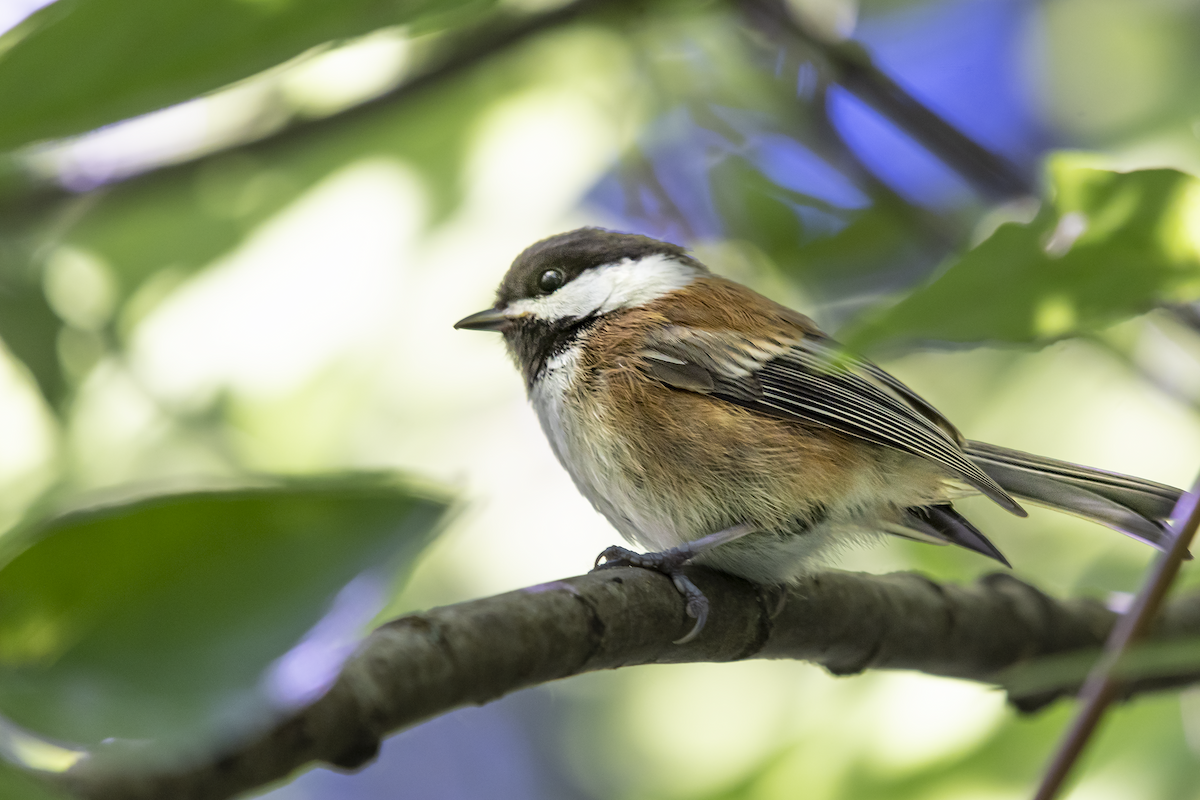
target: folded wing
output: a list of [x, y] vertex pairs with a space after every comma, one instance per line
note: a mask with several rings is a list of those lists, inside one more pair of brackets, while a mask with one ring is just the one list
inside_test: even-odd
[[784, 341], [753, 338], [731, 332], [698, 330], [681, 326], [670, 326], [653, 334], [642, 354], [651, 376], [674, 388], [706, 394], [769, 416], [820, 424], [849, 435], [934, 461], [1016, 515], [1025, 516], [1025, 512], [999, 484], [964, 453], [960, 434], [935, 409], [890, 375], [862, 359], [848, 355], [831, 339], [810, 335]]

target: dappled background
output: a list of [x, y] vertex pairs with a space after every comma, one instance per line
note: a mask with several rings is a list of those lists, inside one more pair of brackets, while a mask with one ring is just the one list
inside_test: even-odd
[[[0, 523], [6, 563], [29, 542], [20, 532], [62, 508], [177, 491], [272, 484], [260, 518], [306, 521], [231, 540], [178, 586], [130, 584], [158, 566], [161, 531], [234, 531], [249, 518], [178, 504], [92, 520], [86, 558], [53, 526], [0, 577], [56, 596], [56, 612], [0, 622], [0, 711], [21, 726], [0, 736], [8, 757], [47, 768], [71, 759], [20, 730], [68, 743], [167, 735], [231, 736], [263, 718], [233, 712], [301, 702], [320, 691], [370, 620], [579, 574], [615, 536], [553, 460], [498, 338], [451, 330], [454, 320], [486, 306], [509, 261], [531, 241], [587, 223], [654, 235], [691, 246], [710, 267], [804, 311], [897, 374], [972, 437], [1188, 487], [1200, 465], [1200, 317], [1183, 301], [1200, 296], [1200, 134], [1200, 4], [1183, 0], [870, 0], [724, 3], [237, 0], [58, 0], [9, 0], [1, 7], [0, 104]], [[275, 800], [385, 798], [1014, 798], [1027, 796], [1071, 710], [1067, 703], [1025, 720], [985, 686], [904, 673], [837, 678], [804, 663], [653, 666], [574, 678], [440, 718], [388, 740], [378, 761], [352, 776], [316, 769], [267, 795]], [[1071, 798], [1200, 798], [1200, 693], [1142, 697], [1107, 720]], [[1038, 510], [1020, 521], [981, 501], [961, 505], [1011, 559], [1016, 575], [1056, 594], [1089, 594], [1117, 604], [1137, 586], [1152, 551], [1109, 530]], [[918, 571], [965, 582], [994, 568], [974, 553], [899, 541], [842, 557], [846, 569]], [[248, 666], [218, 670], [195, 654], [248, 651]], [[173, 611], [210, 595], [224, 622]], [[132, 654], [151, 657], [154, 679], [123, 673]], [[404, 502], [373, 486], [402, 484]]]

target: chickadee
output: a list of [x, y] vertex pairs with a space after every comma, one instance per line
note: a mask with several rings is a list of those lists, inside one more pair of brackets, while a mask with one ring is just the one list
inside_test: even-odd
[[710, 271], [680, 246], [637, 235], [584, 227], [534, 243], [516, 259], [499, 287], [495, 307], [461, 319], [455, 328], [502, 332], [553, 450], [582, 493], [629, 541], [655, 552], [641, 554], [615, 546], [602, 552], [596, 563], [654, 568], [672, 577], [696, 623], [683, 642], [701, 632], [708, 602], [681, 570], [690, 560], [763, 584], [786, 584], [811, 571], [831, 549], [886, 533], [940, 544], [953, 543], [1009, 565], [998, 549], [951, 505], [956, 498], [982, 493], [1016, 516], [1027, 516], [1015, 497], [1094, 520], [1162, 549], [1170, 545], [1165, 521], [1181, 492], [1164, 485], [967, 440], [945, 417], [908, 387], [872, 363], [847, 353], [805, 316]]

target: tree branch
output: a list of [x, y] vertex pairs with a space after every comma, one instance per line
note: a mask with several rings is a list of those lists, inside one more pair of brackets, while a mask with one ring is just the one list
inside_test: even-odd
[[[691, 573], [715, 609], [701, 637], [684, 646], [671, 644], [691, 626], [671, 581], [655, 573], [629, 568], [608, 570], [403, 617], [375, 629], [346, 665], [330, 692], [239, 747], [190, 762], [133, 769], [129, 761], [96, 753], [52, 780], [87, 800], [218, 800], [273, 782], [310, 763], [322, 762], [346, 769], [358, 768], [376, 755], [382, 736], [458, 707], [489, 702], [516, 690], [586, 672], [650, 663], [735, 661], [749, 658], [802, 659], [821, 664], [838, 676], [869, 669], [903, 669], [990, 682], [1004, 669], [1040, 656], [1102, 645], [1117, 616], [1093, 600], [1056, 600], [1006, 574], [989, 575], [970, 587], [943, 585], [916, 574], [868, 575], [833, 571], [814, 575], [784, 593], [709, 570], [695, 569]], [[1157, 618], [1152, 640], [1200, 634], [1199, 593], [1173, 602]], [[1075, 688], [1066, 686], [1026, 704], [1034, 709]], [[1127, 691], [1163, 687], [1161, 677]], [[1200, 680], [1197, 674], [1178, 677], [1175, 682]]]

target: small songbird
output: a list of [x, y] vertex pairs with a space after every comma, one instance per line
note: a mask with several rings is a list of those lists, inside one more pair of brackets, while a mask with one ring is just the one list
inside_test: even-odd
[[1013, 497], [1083, 516], [1165, 550], [1170, 540], [1165, 523], [1181, 492], [1164, 485], [968, 440], [923, 398], [874, 364], [846, 352], [805, 316], [710, 271], [680, 246], [637, 235], [584, 227], [534, 243], [515, 260], [499, 287], [495, 307], [461, 319], [455, 328], [502, 332], [552, 449], [581, 491], [627, 540], [655, 552], [639, 553], [613, 546], [599, 555], [597, 563], [654, 568], [672, 577], [696, 623], [683, 642], [701, 632], [709, 603], [681, 569], [692, 560], [761, 584], [787, 584], [814, 570], [832, 550], [886, 533], [939, 544], [954, 543], [1009, 565], [998, 549], [952, 507], [953, 500], [980, 492], [1019, 517], [1027, 514]]

